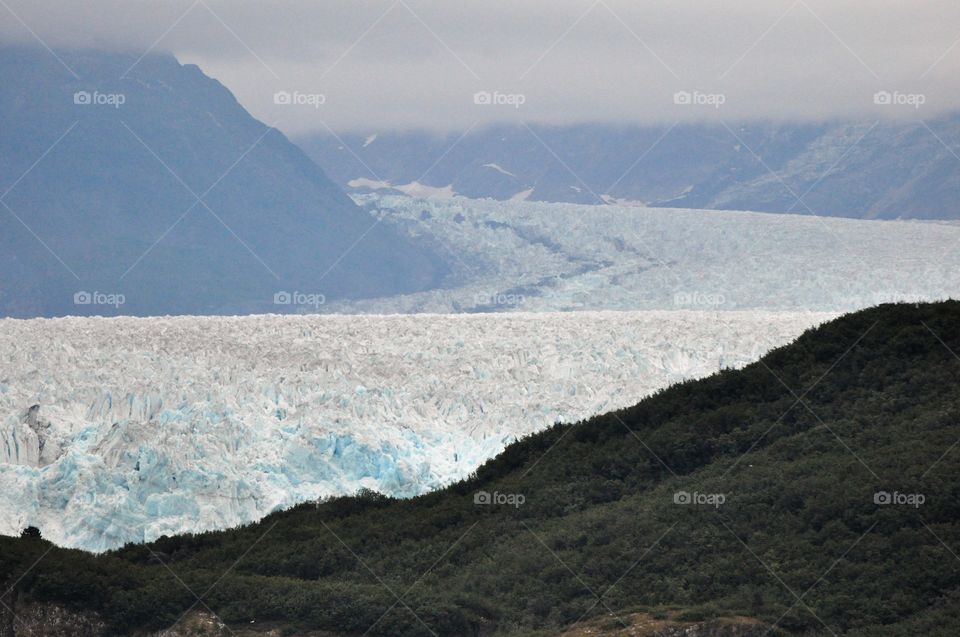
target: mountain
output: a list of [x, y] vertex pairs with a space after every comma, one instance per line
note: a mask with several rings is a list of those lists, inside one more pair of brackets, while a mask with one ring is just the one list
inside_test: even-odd
[[0, 315], [29, 317], [71, 314], [194, 314], [310, 310], [326, 299], [380, 295], [431, 288], [442, 275], [445, 267], [424, 248], [401, 238], [366, 215], [305, 154], [277, 131], [252, 118], [226, 88], [193, 65], [183, 65], [170, 55], [151, 54], [138, 61], [138, 55], [84, 51], [56, 51], [58, 58], [42, 48], [8, 47], [0, 49], [0, 72], [5, 79], [0, 91], [0, 235]]
[[467, 480], [419, 498], [396, 500], [368, 492], [297, 507], [231, 531], [165, 538], [99, 556], [53, 547], [33, 530], [21, 538], [0, 539], [0, 569], [13, 589], [3, 597], [8, 634], [27, 634], [14, 617], [57, 616], [90, 626], [89, 636], [177, 627], [166, 634], [199, 635], [192, 622], [204, 623], [209, 634], [360, 635], [694, 635], [755, 637], [760, 635], [945, 636], [954, 634], [960, 611], [960, 456], [957, 446], [960, 301], [935, 304], [886, 305], [848, 315], [817, 328], [741, 370], [675, 385], [633, 406], [574, 424], [561, 424], [511, 445]]
[[654, 126], [583, 124], [563, 126], [497, 125], [461, 133], [439, 134], [422, 131], [386, 131], [312, 135], [297, 141], [337, 182], [357, 192], [390, 189], [416, 195], [461, 195], [473, 198], [512, 199], [596, 204], [605, 201], [639, 202], [665, 207], [759, 211], [867, 218], [960, 219], [960, 113], [920, 120], [846, 121], [801, 124], [754, 122], [734, 124], [685, 124]]

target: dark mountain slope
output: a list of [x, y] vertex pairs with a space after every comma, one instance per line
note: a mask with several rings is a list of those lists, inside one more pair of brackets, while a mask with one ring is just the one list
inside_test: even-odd
[[308, 158], [281, 134], [251, 117], [220, 83], [167, 55], [148, 55], [135, 65], [138, 56], [92, 52], [57, 52], [80, 77], [76, 78], [47, 51], [37, 48], [2, 48], [0, 54], [0, 177], [4, 207], [0, 205], [0, 315], [111, 314], [118, 310], [110, 305], [74, 305], [73, 294], [79, 291], [123, 294], [125, 314], [220, 313], [298, 309], [273, 303], [273, 295], [280, 291], [312, 293], [330, 298], [371, 296], [423, 289], [436, 283], [442, 269], [432, 256], [381, 226], [377, 226]]
[[387, 181], [398, 187], [416, 180], [437, 188], [451, 185], [456, 192], [468, 197], [506, 199], [529, 190], [531, 200], [597, 204], [604, 198], [646, 202], [653, 206], [781, 212], [862, 218], [960, 219], [960, 116], [952, 114], [921, 120], [842, 121], [826, 123], [776, 123], [758, 122], [648, 126], [581, 124], [565, 126], [495, 126], [474, 130], [461, 139], [459, 134], [437, 135], [420, 131], [379, 133], [369, 144], [367, 133], [343, 134], [337, 138], [321, 134], [297, 141], [342, 186], [358, 178]]
[[[0, 541], [0, 572], [9, 573], [22, 600], [52, 601], [97, 612], [121, 632], [172, 625], [189, 607], [202, 608], [187, 587], [230, 624], [281, 626], [291, 635], [314, 627], [339, 635], [553, 635], [574, 630], [579, 619], [612, 631], [630, 614], [698, 619], [720, 616], [757, 618], [778, 635], [862, 635], [954, 635], [960, 589], [960, 428], [955, 417], [960, 406], [960, 302], [928, 305], [887, 305], [843, 317], [816, 329], [747, 368], [672, 387], [631, 408], [530, 436], [480, 468], [473, 479], [417, 499], [397, 501], [370, 494], [297, 507], [239, 530], [162, 539], [101, 556], [52, 548], [38, 539]], [[493, 504], [474, 504], [480, 492], [492, 493]]]

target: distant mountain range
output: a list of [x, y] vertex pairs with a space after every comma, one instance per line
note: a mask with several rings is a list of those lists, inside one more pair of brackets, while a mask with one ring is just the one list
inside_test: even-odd
[[593, 204], [616, 201], [639, 202], [652, 206], [780, 212], [863, 218], [960, 219], [960, 114], [929, 119], [791, 124], [764, 123], [627, 126], [584, 124], [566, 126], [502, 125], [443, 135], [422, 131], [368, 131], [338, 135], [320, 134], [296, 140], [337, 182], [356, 192], [395, 190], [409, 194], [569, 202]]
[[167, 54], [136, 55], [57, 51], [64, 64], [44, 48], [0, 48], [0, 177], [0, 315], [39, 316], [70, 314], [149, 314], [283, 312], [312, 309], [329, 298], [355, 298], [414, 291], [433, 287], [445, 269], [440, 261], [360, 210], [304, 153], [277, 131], [250, 116], [226, 88], [193, 65], [183, 65]]
[[444, 251], [429, 228], [413, 234], [360, 208], [346, 195], [368, 192], [587, 203], [642, 203], [649, 206], [770, 211], [872, 218], [960, 219], [960, 115], [944, 116], [926, 121], [813, 124], [679, 125], [674, 127], [552, 126], [496, 126], [474, 130], [463, 136], [413, 132], [352, 133], [299, 139], [303, 151], [278, 132], [253, 118], [220, 83], [167, 54], [136, 55], [0, 47], [0, 70], [9, 81], [0, 86], [0, 285], [0, 316], [211, 314], [319, 311], [338, 303], [448, 289], [459, 282], [454, 274], [466, 258]]

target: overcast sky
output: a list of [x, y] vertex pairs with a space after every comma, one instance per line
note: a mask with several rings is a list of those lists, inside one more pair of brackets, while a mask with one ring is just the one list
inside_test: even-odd
[[[170, 51], [223, 82], [254, 115], [294, 135], [323, 129], [373, 131], [394, 128], [427, 127], [454, 130], [497, 120], [653, 122], [717, 118], [729, 121], [748, 118], [801, 119], [856, 116], [925, 117], [960, 106], [960, 2], [915, 0], [395, 0], [378, 1], [116, 0], [0, 0], [0, 38], [8, 42], [42, 41], [52, 47], [65, 46]], [[875, 104], [877, 91], [890, 91], [892, 104]]]

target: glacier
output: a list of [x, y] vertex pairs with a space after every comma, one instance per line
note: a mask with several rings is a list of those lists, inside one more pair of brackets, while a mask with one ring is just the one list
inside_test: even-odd
[[674, 382], [744, 365], [832, 316], [834, 312], [680, 311], [384, 315], [309, 315], [295, 316], [0, 319], [0, 533], [13, 534], [32, 524], [59, 545], [101, 551], [170, 534], [231, 527], [303, 501], [369, 489], [396, 496], [413, 496], [466, 476], [515, 439], [559, 421], [572, 421], [631, 404]]
[[960, 296], [960, 224], [952, 222], [867, 220], [737, 211], [715, 211], [492, 200], [419, 198], [396, 195], [358, 195], [353, 198], [382, 222], [409, 236], [432, 242], [455, 270], [442, 289], [374, 299], [332, 302], [320, 309], [331, 313], [462, 312], [715, 309], [812, 310], [842, 313], [892, 301], [931, 301]]

